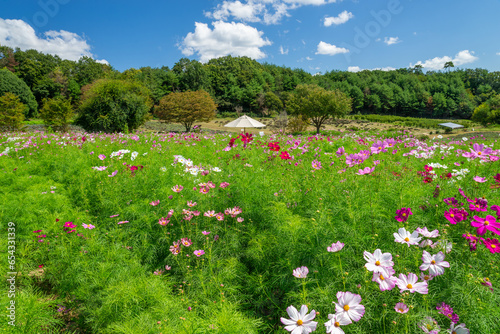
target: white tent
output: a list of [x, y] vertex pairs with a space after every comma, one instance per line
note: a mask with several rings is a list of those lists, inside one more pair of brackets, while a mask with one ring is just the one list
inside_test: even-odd
[[237, 119], [228, 123], [223, 126], [228, 127], [235, 127], [244, 128], [244, 129], [248, 127], [251, 128], [256, 128], [265, 127], [266, 125], [261, 123], [256, 120], [245, 115], [243, 115]]

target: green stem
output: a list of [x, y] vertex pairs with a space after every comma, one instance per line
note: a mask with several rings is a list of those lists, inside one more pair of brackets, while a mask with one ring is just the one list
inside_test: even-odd
[[303, 297], [302, 295], [303, 302], [302, 300], [304, 306], [305, 304], [306, 306], [306, 290], [305, 285], [306, 287], [306, 282], [304, 278], [302, 282], [303, 292]]
[[342, 268], [340, 253], [339, 251], [338, 253], [339, 261], [340, 269], [342, 277], [344, 289], [343, 291], [346, 291], [345, 284], [345, 279], [344, 274]]

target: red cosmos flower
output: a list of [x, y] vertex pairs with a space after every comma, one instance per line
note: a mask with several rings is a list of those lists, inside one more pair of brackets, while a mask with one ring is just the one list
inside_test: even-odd
[[234, 146], [235, 138], [231, 138], [229, 142], [229, 146], [232, 147]]
[[276, 152], [280, 150], [279, 142], [273, 142], [275, 143], [270, 143], [268, 144], [268, 148], [272, 151], [276, 151]]
[[86, 137], [84, 135], [82, 138], [82, 142], [85, 142], [86, 141]]
[[137, 166], [136, 166], [131, 166], [130, 169], [132, 172], [139, 169], [138, 168]]
[[280, 155], [280, 158], [284, 160], [291, 160], [291, 157], [287, 151], [282, 151]]
[[253, 139], [253, 135], [248, 133], [240, 135], [241, 136], [241, 140], [244, 144], [244, 147], [246, 147], [246, 145], [250, 143]]

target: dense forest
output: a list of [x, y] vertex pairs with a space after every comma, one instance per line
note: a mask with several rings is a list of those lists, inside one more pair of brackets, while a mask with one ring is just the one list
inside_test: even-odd
[[[120, 80], [145, 86], [154, 105], [158, 105], [161, 98], [172, 92], [196, 91], [201, 89], [207, 91], [217, 104], [219, 113], [239, 111], [265, 116], [274, 114], [285, 106], [288, 95], [300, 84], [316, 84], [328, 90], [338, 89], [352, 98], [352, 112], [435, 118], [470, 118], [475, 108], [500, 93], [500, 72], [490, 72], [484, 69], [455, 69], [451, 63], [441, 71], [423, 71], [421, 66], [390, 71], [363, 71], [355, 73], [343, 71], [333, 71], [322, 74], [313, 75], [301, 69], [293, 69], [266, 63], [260, 63], [247, 57], [236, 57], [228, 56], [211, 60], [205, 64], [182, 57], [173, 67], [129, 69], [121, 72], [106, 64], [101, 64], [90, 58], [84, 57], [77, 61], [63, 60], [59, 57], [32, 50], [23, 51], [0, 45], [0, 74], [9, 71], [22, 80], [31, 91], [40, 110], [46, 100], [58, 97], [70, 101], [75, 110], [79, 107], [81, 98], [98, 79], [109, 79]], [[7, 91], [0, 81], [0, 95]], [[31, 111], [29, 116], [35, 116], [37, 111]]]

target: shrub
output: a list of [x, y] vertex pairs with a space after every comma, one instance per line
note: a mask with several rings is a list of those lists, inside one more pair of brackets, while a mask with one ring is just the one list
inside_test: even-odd
[[6, 69], [0, 69], [0, 96], [7, 92], [12, 93], [18, 97], [19, 99], [27, 108], [24, 108], [24, 116], [28, 118], [28, 117], [32, 117], [37, 116], [37, 103], [34, 96], [29, 88], [24, 81]]
[[82, 97], [82, 101], [76, 123], [88, 131], [124, 132], [127, 127], [129, 131], [133, 131], [146, 122], [150, 117], [149, 112], [152, 106], [151, 92], [146, 87], [137, 82], [128, 82], [120, 80], [101, 79], [88, 86], [83, 88], [84, 93]]
[[290, 118], [287, 125], [288, 125], [289, 129], [292, 133], [299, 133], [304, 132], [307, 128], [309, 121], [305, 116], [299, 115], [300, 116], [292, 117]]
[[8, 130], [20, 130], [23, 126], [22, 122], [24, 121], [24, 115], [28, 107], [20, 101], [18, 97], [12, 93], [5, 93], [0, 99], [0, 128]]
[[43, 99], [43, 106], [40, 112], [40, 116], [43, 120], [46, 126], [51, 126], [54, 130], [67, 131], [68, 125], [73, 115], [73, 110], [70, 101], [59, 97], [60, 98], [48, 99]]

